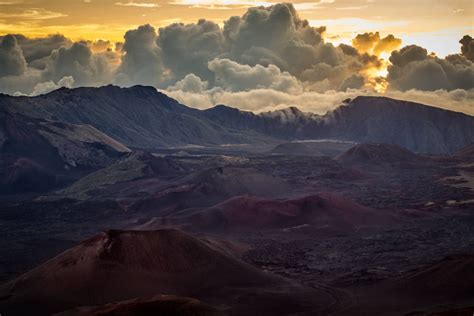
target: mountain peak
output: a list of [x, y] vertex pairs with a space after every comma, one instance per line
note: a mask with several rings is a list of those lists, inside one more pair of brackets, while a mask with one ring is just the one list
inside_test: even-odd
[[218, 104], [213, 107], [206, 110], [204, 111], [214, 111], [225, 112], [223, 111], [232, 112], [240, 112], [240, 110], [236, 108], [227, 106], [227, 105], [222, 104]]

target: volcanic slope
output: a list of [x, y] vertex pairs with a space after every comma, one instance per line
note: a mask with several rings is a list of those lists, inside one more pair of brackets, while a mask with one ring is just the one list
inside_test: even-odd
[[423, 311], [427, 313], [465, 307], [474, 306], [474, 255], [468, 254], [466, 255], [453, 255], [433, 264], [402, 276], [398, 278], [385, 281], [380, 284], [376, 284], [360, 291], [357, 300], [357, 307], [348, 311], [348, 315], [368, 315], [384, 309], [387, 315], [398, 315], [415, 311]]
[[28, 314], [45, 315], [81, 306], [92, 306], [139, 297], [147, 297], [159, 294], [167, 294], [197, 298], [214, 305], [225, 304], [232, 315], [260, 315], [265, 314], [284, 315], [289, 312], [320, 311], [334, 303], [330, 295], [323, 290], [316, 290], [304, 288], [294, 285], [283, 279], [263, 272], [224, 253], [199, 240], [177, 230], [160, 230], [156, 231], [108, 231], [86, 241], [6, 284], [0, 288], [0, 310], [8, 315], [24, 315]]
[[[130, 149], [89, 125], [79, 125], [29, 118], [19, 114], [7, 112], [0, 110], [0, 163], [3, 167], [0, 172], [3, 176], [0, 182], [0, 192], [19, 193], [23, 191], [43, 191], [53, 186], [63, 178], [73, 178], [75, 173], [82, 174], [96, 170], [109, 164], [131, 150]], [[38, 177], [44, 177], [44, 182], [39, 181]]]
[[263, 229], [278, 229], [296, 227], [303, 225], [310, 225], [316, 228], [335, 230], [347, 232], [359, 229], [363, 227], [372, 227], [384, 225], [395, 222], [395, 218], [381, 210], [376, 210], [363, 206], [352, 201], [331, 193], [322, 193], [295, 199], [276, 200], [245, 196], [234, 197], [212, 207], [203, 209], [187, 209], [170, 215], [166, 217], [154, 218], [141, 227], [145, 229], [169, 225], [174, 225], [185, 229], [208, 232], [231, 231], [257, 231]]

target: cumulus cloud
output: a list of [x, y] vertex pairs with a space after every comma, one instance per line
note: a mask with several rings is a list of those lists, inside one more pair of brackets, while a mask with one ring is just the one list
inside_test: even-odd
[[22, 51], [20, 47], [17, 42], [16, 38], [12, 35], [6, 35], [2, 40], [0, 46], [0, 77], [9, 76], [15, 76], [22, 75], [26, 70], [27, 64]]
[[208, 62], [225, 52], [224, 36], [221, 28], [214, 22], [204, 20], [200, 20], [195, 24], [189, 24], [175, 23], [163, 28], [159, 28], [159, 36], [156, 41], [162, 52], [162, 60], [167, 69], [169, 69], [172, 77], [171, 80], [175, 79], [180, 79], [190, 73], [194, 73], [200, 77], [212, 81], [212, 75], [208, 67]]
[[474, 62], [474, 40], [471, 36], [467, 35], [466, 35], [460, 40], [460, 44], [462, 44], [461, 51], [463, 56], [464, 56], [469, 60], [472, 62]]
[[35, 62], [49, 56], [53, 51], [62, 47], [68, 47], [72, 45], [72, 41], [60, 34], [56, 34], [45, 37], [39, 38], [29, 38], [20, 34], [15, 36], [23, 52], [24, 56], [26, 60], [30, 65]]
[[48, 93], [54, 90], [61, 88], [61, 87], [72, 88], [74, 83], [74, 80], [72, 76], [68, 76], [63, 78], [56, 83], [52, 81], [38, 83], [34, 88], [32, 93], [30, 94], [33, 96], [44, 94]]
[[345, 91], [349, 89], [361, 89], [364, 87], [365, 79], [360, 75], [354, 74], [349, 77], [345, 79], [341, 85], [341, 86], [340, 90]]
[[[0, 65], [0, 92], [12, 94], [36, 94], [40, 91], [58, 84], [64, 78], [73, 78], [71, 87], [84, 86], [97, 86], [110, 83], [118, 61], [118, 54], [111, 52], [93, 53], [88, 42], [72, 42], [62, 36], [53, 35], [47, 38], [31, 39], [23, 36], [13, 35], [8, 35], [3, 37], [0, 49], [0, 64], [5, 62], [5, 66]], [[64, 86], [60, 84], [56, 87]]]
[[224, 104], [244, 110], [259, 112], [278, 110], [290, 107], [295, 106], [305, 112], [310, 112], [319, 114], [323, 114], [338, 107], [346, 98], [353, 98], [360, 95], [381, 96], [385, 96], [397, 99], [411, 101], [446, 109], [474, 115], [474, 89], [467, 90], [461, 89], [449, 91], [445, 90], [427, 91], [414, 90], [402, 91], [389, 91], [383, 94], [380, 94], [372, 90], [350, 89], [343, 91], [327, 90], [323, 92], [310, 91], [306, 91], [299, 94], [291, 94], [284, 92], [271, 89], [256, 89], [248, 91], [239, 91], [237, 92], [227, 91], [221, 88], [214, 88], [207, 90], [198, 92], [178, 90], [164, 90], [163, 92], [183, 103], [197, 108], [204, 109], [212, 107], [218, 104]]
[[443, 59], [437, 57], [433, 55], [428, 55], [427, 50], [421, 47], [414, 45], [403, 47], [401, 50], [392, 52], [390, 59], [391, 64], [388, 68], [388, 80], [391, 90], [400, 90], [404, 91], [412, 89], [416, 89], [424, 91], [432, 91], [442, 89], [446, 90], [465, 89], [469, 89], [474, 88], [474, 64], [462, 55], [450, 55]]
[[160, 82], [160, 79], [163, 71], [161, 57], [161, 50], [156, 43], [157, 35], [154, 27], [150, 25], [143, 25], [136, 29], [127, 31], [125, 35], [125, 41], [121, 49], [124, 54], [121, 61], [116, 80], [118, 84], [127, 86], [137, 84], [157, 86]]
[[209, 85], [207, 81], [204, 81], [199, 77], [193, 74], [187, 74], [186, 77], [181, 80], [177, 82], [173, 85], [167, 88], [168, 91], [181, 91], [187, 93], [198, 93], [198, 94], [202, 93], [207, 89]]
[[108, 56], [103, 54], [93, 54], [91, 48], [84, 42], [76, 42], [70, 47], [62, 47], [57, 50], [53, 51], [47, 64], [47, 67], [43, 75], [46, 78], [55, 82], [60, 80], [65, 77], [69, 76], [73, 77], [76, 85], [83, 86], [94, 86], [110, 82], [111, 78], [110, 66]]
[[353, 39], [352, 44], [359, 52], [363, 53], [367, 53], [374, 54], [379, 56], [383, 53], [389, 53], [396, 49], [398, 49], [402, 43], [401, 39], [395, 37], [394, 35], [390, 34], [383, 38], [381, 38], [379, 32], [369, 32], [367, 33], [359, 34]]
[[209, 63], [215, 59], [228, 60], [246, 66], [256, 67], [257, 65], [286, 72], [300, 81], [310, 81], [317, 77], [322, 81], [329, 78], [320, 75], [318, 70], [329, 68], [336, 71], [326, 71], [332, 78], [324, 83], [337, 90], [345, 79], [369, 66], [370, 59], [375, 57], [349, 50], [345, 47], [336, 47], [329, 43], [325, 43], [323, 39], [325, 27], [311, 27], [307, 21], [300, 18], [292, 4], [277, 4], [272, 6], [251, 8], [242, 16], [234, 16], [225, 21], [223, 29], [211, 21], [201, 20], [194, 24], [184, 24], [176, 23], [160, 29], [157, 39], [157, 43], [161, 50], [163, 65], [167, 72], [168, 80], [163, 80], [161, 86], [165, 87], [166, 83], [173, 84], [190, 73], [194, 74], [213, 85], [219, 85], [216, 76], [216, 72], [209, 68]]
[[259, 65], [253, 66], [243, 65], [228, 59], [215, 59], [209, 62], [208, 67], [215, 75], [215, 84], [231, 91], [246, 91], [254, 89], [269, 88], [274, 90], [287, 92], [290, 93], [300, 93], [302, 88], [298, 80], [287, 72], [282, 72], [276, 65], [270, 65], [266, 67]]

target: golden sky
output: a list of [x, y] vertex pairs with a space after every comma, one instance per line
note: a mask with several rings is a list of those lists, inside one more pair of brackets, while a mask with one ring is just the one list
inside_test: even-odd
[[[104, 39], [114, 41], [122, 41], [124, 33], [129, 29], [148, 23], [158, 27], [175, 22], [194, 22], [201, 18], [221, 22], [233, 15], [242, 15], [248, 6], [269, 5], [278, 1], [270, 0], [220, 0], [38, 0], [0, 0], [0, 35], [10, 33], [21, 33], [34, 38], [54, 33], [61, 33], [74, 40], [83, 39], [91, 40]], [[403, 45], [417, 44], [435, 52], [440, 56], [459, 52], [459, 39], [465, 34], [473, 34], [474, 0], [322, 0], [318, 1], [298, 0], [289, 2], [293, 3], [303, 18], [308, 19], [313, 26], [327, 25], [326, 39], [334, 43], [349, 42], [358, 33], [370, 31], [378, 31], [383, 35], [392, 33], [403, 40]]]

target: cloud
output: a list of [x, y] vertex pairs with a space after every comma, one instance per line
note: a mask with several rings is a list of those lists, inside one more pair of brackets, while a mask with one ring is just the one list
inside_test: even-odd
[[379, 56], [383, 53], [389, 53], [399, 48], [402, 44], [402, 40], [395, 37], [394, 35], [390, 34], [383, 38], [381, 38], [379, 32], [367, 32], [362, 34], [358, 34], [352, 41], [353, 46], [360, 52], [363, 53], [376, 54], [374, 55]]
[[72, 88], [74, 84], [74, 80], [72, 76], [66, 76], [68, 77], [64, 77], [56, 83], [52, 81], [45, 82], [39, 83], [35, 86], [31, 95], [35, 96], [48, 93], [54, 90], [58, 89], [62, 87]]
[[130, 1], [128, 2], [116, 2], [115, 5], [129, 7], [150, 8], [157, 8], [162, 6], [158, 4], [150, 2], [138, 2]]
[[17, 41], [15, 36], [11, 35], [7, 35], [3, 37], [0, 46], [0, 77], [9, 76], [15, 76], [22, 75], [26, 70], [27, 64], [22, 51]]
[[460, 40], [460, 44], [462, 44], [461, 51], [463, 56], [464, 56], [469, 60], [472, 62], [474, 62], [474, 40], [471, 36], [467, 35], [466, 35]]
[[25, 57], [26, 61], [30, 64], [36, 61], [49, 56], [52, 52], [54, 50], [58, 49], [63, 46], [68, 47], [72, 45], [72, 41], [68, 39], [64, 36], [60, 34], [54, 34], [46, 37], [40, 38], [29, 38], [22, 35], [14, 35], [17, 39], [18, 43], [22, 50]]
[[360, 75], [354, 74], [344, 80], [341, 85], [340, 90], [342, 91], [346, 91], [349, 89], [361, 89], [364, 87], [365, 81], [364, 77]]
[[44, 78], [55, 82], [60, 80], [65, 77], [70, 76], [74, 78], [74, 81], [77, 86], [96, 86], [110, 82], [112, 76], [110, 66], [107, 55], [101, 54], [93, 54], [91, 48], [84, 42], [76, 42], [70, 47], [62, 47], [52, 52], [43, 75]]
[[173, 85], [167, 88], [168, 91], [179, 91], [187, 93], [194, 93], [198, 94], [202, 93], [206, 91], [209, 85], [207, 81], [204, 81], [199, 77], [193, 74], [187, 74], [186, 77], [181, 80], [177, 82]]
[[4, 13], [0, 12], [0, 18], [7, 18], [11, 19], [13, 18], [17, 19], [34, 20], [45, 20], [58, 18], [63, 17], [67, 17], [67, 15], [62, 13], [47, 10], [43, 8], [31, 8], [33, 9], [28, 9], [20, 12], [12, 13], [14, 12]]
[[195, 24], [189, 24], [175, 23], [159, 29], [159, 35], [157, 39], [157, 43], [161, 50], [163, 62], [166, 68], [170, 70], [170, 80], [178, 80], [190, 73], [194, 73], [200, 77], [212, 81], [212, 74], [208, 67], [208, 62], [225, 52], [226, 45], [223, 33], [219, 25], [213, 22], [204, 20], [200, 20]]
[[[224, 1], [220, 0], [176, 0], [169, 3], [176, 5], [183, 5], [195, 8], [203, 8], [213, 10], [227, 10], [240, 8], [259, 7], [259, 6], [266, 7], [276, 4], [274, 1], [248, 0], [246, 1], [236, 0], [228, 0]], [[306, 2], [302, 2], [294, 3], [293, 5], [297, 10], [302, 11], [313, 10], [320, 9], [323, 5], [333, 3], [336, 1], [334, 0], [319, 0], [321, 1]]]
[[450, 55], [443, 59], [437, 57], [433, 55], [428, 55], [427, 50], [421, 47], [414, 45], [403, 47], [401, 50], [392, 52], [390, 59], [391, 65], [389, 66], [387, 79], [390, 84], [390, 90], [404, 90], [416, 89], [424, 91], [432, 91], [442, 89], [448, 90], [463, 89], [469, 89], [474, 88], [474, 64], [462, 55]]
[[161, 50], [157, 45], [157, 41], [155, 28], [149, 25], [144, 25], [133, 30], [129, 30], [125, 35], [125, 41], [122, 47], [123, 55], [117, 74], [116, 83], [127, 86], [138, 84], [156, 86], [160, 83], [162, 72], [163, 74]]
[[353, 98], [360, 95], [381, 96], [385, 96], [397, 99], [416, 102], [450, 110], [474, 115], [474, 89], [466, 90], [460, 89], [449, 91], [445, 90], [427, 91], [412, 90], [404, 91], [389, 91], [384, 94], [380, 94], [374, 91], [361, 89], [349, 89], [346, 91], [327, 90], [323, 92], [307, 91], [300, 94], [291, 94], [284, 92], [271, 89], [257, 89], [246, 91], [233, 92], [218, 88], [214, 88], [201, 92], [196, 93], [191, 91], [175, 90], [164, 90], [163, 92], [183, 103], [197, 108], [204, 109], [212, 107], [218, 104], [223, 104], [244, 110], [260, 112], [277, 110], [295, 106], [305, 112], [310, 112], [319, 114], [323, 114], [338, 107], [346, 98]]
[[287, 72], [282, 72], [276, 65], [270, 65], [266, 67], [259, 65], [254, 66], [242, 65], [228, 59], [215, 59], [209, 62], [208, 67], [215, 75], [215, 85], [222, 87], [230, 91], [246, 91], [254, 89], [268, 88], [289, 93], [298, 93], [302, 92], [302, 88], [298, 80]]

